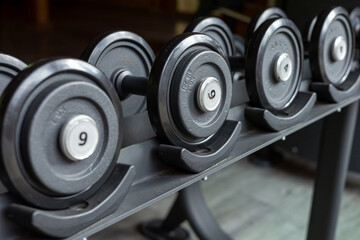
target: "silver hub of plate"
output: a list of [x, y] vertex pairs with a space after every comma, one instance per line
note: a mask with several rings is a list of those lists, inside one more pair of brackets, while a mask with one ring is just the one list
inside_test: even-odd
[[332, 47], [332, 56], [335, 61], [341, 61], [345, 59], [347, 51], [347, 45], [345, 40], [344, 37], [340, 36], [334, 40]]
[[206, 112], [210, 112], [216, 110], [219, 105], [221, 101], [222, 93], [222, 91], [220, 83], [216, 78], [212, 77], [208, 77], [201, 82], [198, 88], [197, 99], [199, 108], [203, 111]]
[[62, 150], [64, 154], [69, 160], [76, 161], [84, 160], [93, 154], [98, 144], [99, 140], [99, 132], [95, 121], [90, 117], [86, 115], [77, 115], [69, 120], [62, 128], [60, 135], [60, 145]]
[[282, 82], [283, 82], [287, 81], [290, 77], [292, 73], [293, 69], [293, 66], [292, 61], [290, 57], [287, 53], [282, 53], [277, 59], [275, 63], [275, 67], [274, 71], [275, 75], [277, 81]]

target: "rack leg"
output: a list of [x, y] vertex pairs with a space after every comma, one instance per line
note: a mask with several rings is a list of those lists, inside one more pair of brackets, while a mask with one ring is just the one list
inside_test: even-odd
[[225, 240], [230, 240], [230, 237], [223, 232], [216, 221], [211, 214], [205, 202], [199, 182], [198, 182], [180, 191], [179, 195], [165, 220], [153, 220], [141, 225], [141, 232], [146, 236], [153, 240], [168, 239], [166, 240], [175, 239], [190, 239], [189, 233], [185, 234], [183, 229], [179, 228], [180, 225], [184, 220], [188, 220], [191, 226], [200, 239], [212, 240], [216, 240], [220, 239]]
[[336, 228], [341, 202], [342, 193], [344, 189], [350, 157], [357, 118], [358, 106], [358, 101], [343, 109], [342, 113], [333, 114], [325, 120], [322, 136], [322, 140], [316, 175], [312, 205], [307, 240], [333, 240], [335, 237]]

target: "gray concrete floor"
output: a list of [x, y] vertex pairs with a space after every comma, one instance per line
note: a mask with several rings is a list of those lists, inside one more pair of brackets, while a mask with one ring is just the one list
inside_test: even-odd
[[[272, 240], [301, 240], [306, 239], [306, 234], [313, 188], [314, 167], [286, 160], [279, 163], [274, 167], [259, 167], [245, 159], [216, 174], [209, 177], [207, 181], [202, 182], [203, 191], [207, 202], [213, 214], [225, 232], [235, 239], [257, 240], [261, 239]], [[137, 227], [139, 223], [154, 218], [161, 218], [165, 216], [176, 196], [171, 196], [133, 215], [103, 231], [89, 238], [93, 240], [100, 239], [146, 239], [139, 234]], [[358, 176], [350, 174], [342, 203], [341, 213], [336, 236], [337, 240], [360, 240], [360, 182]], [[191, 230], [190, 226], [185, 222], [184, 227]], [[198, 238], [192, 233], [193, 240]]]

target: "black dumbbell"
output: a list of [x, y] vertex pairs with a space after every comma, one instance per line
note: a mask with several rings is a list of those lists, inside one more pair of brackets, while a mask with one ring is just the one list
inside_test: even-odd
[[[214, 137], [223, 127], [230, 107], [232, 90], [231, 77], [229, 66], [222, 49], [215, 40], [204, 34], [187, 33], [176, 37], [164, 47], [156, 58], [148, 78], [142, 75], [138, 76], [134, 74], [131, 68], [133, 63], [146, 65], [137, 67], [143, 69], [147, 67], [147, 61], [133, 61], [130, 56], [146, 55], [150, 48], [143, 38], [133, 33], [120, 31], [104, 35], [90, 44], [83, 54], [82, 58], [91, 62], [96, 62], [100, 69], [104, 68], [111, 77], [119, 96], [123, 99], [130, 94], [146, 96], [149, 117], [156, 134], [165, 142], [194, 152], [205, 149], [208, 144], [219, 141]], [[209, 150], [209, 155], [214, 152]]]
[[[303, 60], [303, 47], [300, 33], [296, 26], [289, 19], [281, 19], [277, 21], [268, 21], [265, 27], [256, 34], [252, 33], [254, 40], [251, 46], [251, 54], [248, 54], [247, 59], [230, 55], [229, 59], [232, 71], [246, 71], [246, 82], [251, 100], [258, 106], [269, 109], [276, 110], [281, 110], [287, 107], [295, 97], [299, 87]], [[233, 44], [233, 38], [229, 28], [221, 19], [212, 17], [199, 22], [200, 25], [192, 25], [188, 30], [198, 31], [202, 30], [209, 35], [212, 36], [221, 43], [227, 53], [230, 54]], [[270, 55], [268, 49], [275, 46], [275, 50]], [[287, 44], [288, 47], [282, 47], [277, 43]], [[207, 28], [201, 28], [202, 25], [210, 26]]]
[[[141, 38], [129, 32], [123, 31], [116, 34], [107, 33], [100, 35], [93, 41], [91, 43], [82, 54], [82, 58], [98, 68], [115, 84], [116, 79], [126, 75], [132, 75], [141, 77], [146, 81], [149, 75], [155, 56], [150, 46]], [[146, 99], [144, 96], [137, 94], [130, 94], [123, 92], [119, 94], [122, 104], [124, 117], [130, 116], [146, 110]], [[147, 86], [141, 83], [140, 85], [132, 85], [134, 91], [144, 92], [146, 90], [141, 88], [141, 86]], [[108, 47], [112, 45], [112, 49]], [[114, 76], [115, 73], [119, 76]], [[132, 82], [130, 81], [130, 86]]]
[[[247, 91], [251, 101], [251, 106], [271, 111], [271, 118], [269, 113], [254, 109], [249, 107], [245, 113], [252, 120], [260, 125], [264, 126], [273, 130], [280, 130], [292, 125], [304, 118], [315, 102], [316, 96], [311, 94], [302, 93], [298, 94], [301, 81], [303, 62], [303, 46], [300, 32], [291, 20], [283, 18], [276, 18], [275, 16], [268, 20], [262, 22], [252, 35], [246, 55], [246, 57], [232, 56], [228, 57], [233, 72], [245, 71], [245, 80]], [[210, 28], [197, 28], [195, 24], [191, 24], [191, 29], [204, 29], [204, 31], [213, 36], [224, 45], [233, 41], [228, 27], [222, 20], [215, 18], [210, 18], [208, 24]], [[260, 16], [252, 21], [264, 19]], [[197, 22], [202, 26], [205, 20]], [[254, 22], [252, 25], [257, 26]]]
[[110, 82], [101, 72], [91, 65], [83, 61], [71, 59], [61, 59], [38, 62], [24, 69], [26, 65], [15, 58], [1, 54], [0, 59], [1, 83], [0, 88], [3, 93], [5, 85], [9, 84], [2, 96], [1, 109], [2, 107], [0, 135], [1, 140], [1, 177], [8, 189], [16, 194], [32, 205], [44, 209], [64, 209], [77, 202], [81, 202], [95, 193], [110, 175], [116, 163], [121, 146], [123, 133], [121, 127], [122, 123], [121, 104]]
[[24, 200], [7, 206], [8, 216], [18, 223], [52, 237], [61, 238], [69, 237], [116, 210], [129, 190], [135, 175], [134, 167], [117, 162], [123, 140], [123, 120], [120, 101], [112, 84], [102, 72], [93, 66], [83, 61], [72, 59], [63, 59], [43, 60], [27, 67], [24, 63], [10, 56], [0, 54], [0, 89], [2, 93], [0, 124], [0, 176], [2, 181], [13, 196], [17, 196]]
[[352, 71], [354, 61], [355, 49], [356, 45], [355, 36], [350, 17], [346, 9], [342, 7], [332, 7], [322, 11], [319, 15], [314, 18], [309, 26], [305, 41], [310, 62], [310, 66], [312, 75], [312, 80], [320, 83], [313, 83], [310, 88], [317, 93], [322, 99], [334, 102], [338, 102], [355, 93], [360, 84], [359, 71]]

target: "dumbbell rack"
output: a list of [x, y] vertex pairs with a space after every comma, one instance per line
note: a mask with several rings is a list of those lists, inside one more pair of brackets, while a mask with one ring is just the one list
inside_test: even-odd
[[[192, 174], [172, 168], [165, 164], [157, 157], [156, 150], [159, 144], [151, 127], [147, 114], [143, 113], [126, 118], [125, 123], [124, 147], [117, 162], [133, 165], [136, 169], [136, 178], [129, 192], [121, 206], [115, 212], [67, 239], [79, 239], [90, 236], [170, 195], [183, 189], [251, 154], [317, 121], [330, 115], [335, 116], [335, 121], [332, 116], [328, 122], [336, 123], [336, 129], [332, 126], [327, 128], [327, 137], [323, 145], [323, 154], [320, 159], [327, 162], [319, 165], [310, 224], [309, 239], [333, 239], [324, 236], [333, 236], [339, 209], [339, 205], [344, 184], [349, 156], [355, 124], [357, 107], [357, 102], [360, 98], [360, 93], [346, 99], [339, 103], [333, 104], [318, 102], [303, 122], [279, 132], [272, 132], [256, 128], [244, 119], [244, 110], [248, 100], [244, 93], [244, 81], [235, 83], [233, 98], [233, 106], [230, 111], [228, 118], [242, 121], [243, 126], [241, 134], [229, 157], [223, 160], [214, 166], [198, 174]], [[5, 207], [17, 200], [11, 198], [8, 193], [0, 194], [0, 239], [6, 239], [13, 237], [20, 237], [29, 236], [38, 238], [42, 237], [17, 226], [5, 216]], [[328, 221], [324, 221], [323, 213], [327, 213]], [[341, 113], [335, 113], [342, 109]]]

